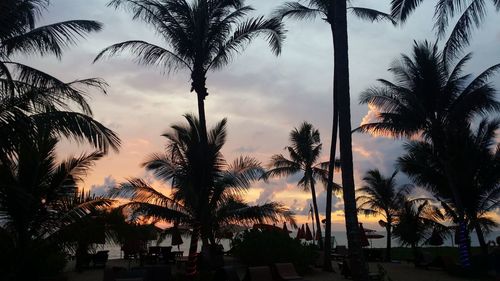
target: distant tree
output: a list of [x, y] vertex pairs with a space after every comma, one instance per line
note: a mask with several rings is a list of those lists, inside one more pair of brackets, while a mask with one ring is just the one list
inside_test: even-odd
[[[319, 162], [322, 148], [319, 131], [313, 127], [310, 123], [304, 122], [299, 127], [292, 130], [289, 138], [291, 145], [284, 148], [288, 151], [290, 160], [281, 154], [273, 155], [269, 164], [270, 168], [266, 173], [264, 177], [277, 177], [290, 176], [299, 173], [303, 174], [297, 185], [305, 191], [311, 191], [311, 196], [313, 205], [314, 215], [317, 231], [321, 234], [321, 226], [317, 202], [315, 185], [317, 180], [321, 181], [322, 183], [326, 184], [327, 172], [324, 168], [325, 164]], [[319, 242], [320, 249], [322, 246], [322, 238]]]
[[399, 212], [394, 226], [393, 235], [399, 240], [402, 245], [406, 245], [412, 248], [415, 259], [418, 260], [418, 247], [429, 240], [433, 231], [443, 236], [447, 235], [448, 228], [439, 222], [444, 219], [444, 217], [438, 208], [432, 205], [429, 201], [425, 200], [423, 202], [420, 200], [409, 200], [404, 202], [402, 209]]
[[[452, 174], [456, 181], [465, 214], [465, 221], [470, 231], [475, 230], [483, 253], [487, 253], [487, 245], [483, 234], [491, 231], [497, 224], [489, 214], [500, 206], [500, 144], [495, 140], [496, 132], [499, 128], [499, 120], [489, 121], [484, 119], [475, 130], [467, 127], [460, 131], [448, 140], [447, 146], [453, 156], [450, 166]], [[454, 199], [445, 175], [445, 170], [434, 146], [430, 143], [414, 141], [406, 144], [407, 152], [397, 160], [401, 169], [411, 177], [416, 183], [432, 192], [441, 203], [447, 215], [453, 222], [458, 223], [459, 219], [459, 211]]]
[[384, 177], [378, 169], [368, 170], [362, 180], [366, 183], [361, 187], [355, 191], [362, 194], [357, 197], [358, 210], [365, 215], [381, 215], [386, 220], [380, 220], [379, 224], [386, 229], [387, 236], [386, 257], [385, 256], [386, 261], [391, 261], [391, 243], [392, 239], [391, 235], [393, 227], [399, 212], [402, 208], [409, 194], [409, 186], [397, 186], [395, 178], [397, 171], [396, 171], [389, 177]]

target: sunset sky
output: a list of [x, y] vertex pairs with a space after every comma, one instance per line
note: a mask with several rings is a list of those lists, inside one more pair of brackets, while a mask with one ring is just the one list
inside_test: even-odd
[[[167, 75], [160, 69], [148, 68], [134, 64], [129, 56], [122, 56], [92, 64], [94, 57], [104, 48], [114, 43], [135, 39], [165, 45], [150, 27], [138, 21], [132, 21], [130, 13], [106, 7], [107, 0], [51, 0], [51, 5], [42, 20], [42, 24], [71, 19], [93, 19], [105, 24], [102, 32], [91, 35], [77, 46], [66, 52], [61, 61], [52, 58], [26, 57], [15, 58], [67, 81], [81, 78], [100, 77], [109, 83], [108, 95], [92, 95], [91, 104], [97, 119], [118, 133], [123, 142], [120, 153], [112, 153], [98, 163], [82, 187], [101, 192], [107, 187], [130, 177], [149, 177], [139, 165], [149, 153], [162, 151], [166, 140], [160, 136], [172, 124], [184, 121], [182, 114], [196, 112], [196, 96], [190, 92], [189, 74], [183, 71]], [[228, 117], [228, 140], [223, 152], [229, 161], [242, 154], [254, 156], [265, 164], [272, 154], [284, 153], [290, 131], [306, 120], [319, 129], [324, 146], [323, 160], [327, 159], [330, 140], [333, 60], [330, 27], [321, 19], [301, 22], [286, 21], [287, 37], [280, 57], [273, 56], [264, 40], [257, 40], [225, 69], [208, 75], [207, 86], [210, 94], [206, 100], [206, 111], [209, 126], [224, 117]], [[409, 53], [414, 40], [436, 40], [432, 27], [433, 1], [425, 2], [403, 27], [395, 27], [387, 23], [367, 23], [350, 16], [349, 28], [352, 122], [353, 128], [373, 116], [366, 105], [358, 105], [358, 95], [378, 78], [392, 79], [387, 70], [391, 62], [402, 53]], [[392, 173], [394, 161], [402, 152], [401, 142], [384, 137], [353, 134], [353, 147], [356, 184], [360, 186], [362, 174], [369, 169], [378, 168], [386, 174]], [[500, 14], [490, 7], [489, 16], [482, 28], [474, 34], [473, 43], [468, 50], [475, 54], [466, 71], [476, 73], [500, 61]], [[296, 186], [297, 177], [272, 181], [268, 184], [256, 183], [245, 198], [251, 203], [262, 203], [272, 200], [284, 203], [299, 214], [307, 214], [310, 194], [299, 190]], [[255, 15], [269, 15], [283, 0], [247, 0], [246, 3], [256, 8]], [[351, 1], [357, 6], [376, 8], [388, 12], [390, 0]], [[87, 148], [70, 145], [61, 146], [62, 155], [81, 152]], [[335, 212], [334, 221], [336, 230], [344, 230], [342, 212]], [[325, 194], [320, 187], [318, 196], [320, 210], [324, 210]], [[342, 200], [338, 197], [333, 199], [335, 211], [343, 208]], [[361, 217], [361, 221], [375, 228], [375, 219]], [[500, 75], [493, 79], [496, 88], [500, 89]], [[401, 176], [400, 183], [407, 181]]]

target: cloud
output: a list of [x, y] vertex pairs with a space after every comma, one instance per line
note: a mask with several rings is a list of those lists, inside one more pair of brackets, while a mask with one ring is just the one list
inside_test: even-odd
[[[125, 11], [106, 7], [107, 0], [53, 0], [43, 19], [43, 24], [75, 18], [99, 20], [105, 25], [102, 32], [93, 34], [66, 52], [61, 61], [51, 57], [21, 57], [17, 59], [55, 75], [66, 81], [89, 77], [103, 77], [109, 84], [108, 95], [99, 95], [95, 92], [90, 93], [92, 107], [97, 119], [117, 131], [123, 141], [122, 151], [100, 160], [87, 183], [100, 192], [115, 179], [121, 181], [126, 178], [145, 175], [140, 165], [148, 154], [162, 151], [165, 141], [160, 135], [167, 130], [171, 124], [183, 122], [182, 114], [197, 112], [196, 97], [190, 90], [190, 75], [184, 71], [166, 74], [160, 69], [136, 65], [128, 55], [92, 64], [94, 57], [104, 48], [114, 43], [132, 39], [139, 39], [165, 46], [165, 42], [147, 24], [132, 20], [132, 15]], [[250, 154], [266, 164], [275, 153], [283, 153], [283, 147], [287, 145], [289, 131], [303, 121], [309, 121], [320, 130], [325, 150], [322, 157], [326, 159], [330, 142], [333, 62], [331, 35], [328, 25], [319, 19], [311, 22], [286, 21], [287, 36], [280, 57], [273, 56], [264, 39], [258, 39], [221, 71], [208, 73], [207, 86], [210, 94], [205, 101], [208, 126], [228, 116], [228, 140], [223, 152], [228, 161], [243, 153]], [[434, 3], [425, 0], [403, 27], [397, 27], [384, 23], [368, 23], [349, 16], [349, 40], [352, 128], [373, 119], [375, 111], [365, 105], [358, 105], [359, 93], [376, 84], [376, 78], [392, 79], [387, 69], [392, 61], [402, 53], [409, 53], [414, 40], [436, 40], [429, 15], [433, 14]], [[402, 141], [356, 133], [352, 135], [356, 186], [360, 186], [362, 175], [369, 169], [378, 168], [385, 174], [393, 173], [395, 160], [402, 152]], [[477, 73], [500, 60], [498, 49], [499, 38], [498, 16], [491, 13], [483, 26], [475, 32], [470, 50], [478, 50], [466, 70]], [[283, 202], [295, 210], [303, 210], [310, 195], [296, 187], [298, 176], [272, 181], [267, 185], [261, 182], [256, 184], [247, 197], [262, 203], [272, 200]], [[264, 0], [255, 0], [251, 3], [256, 9], [255, 15], [268, 14], [280, 3]], [[357, 4], [388, 12], [390, 0], [379, 1], [359, 0]], [[342, 208], [342, 199], [335, 197], [336, 210]], [[494, 85], [500, 85], [500, 79], [495, 78]], [[401, 182], [408, 180], [401, 176]], [[324, 196], [322, 191], [317, 196]]]
[[112, 188], [117, 186], [117, 181], [112, 177], [114, 176], [110, 175], [105, 177], [103, 183], [101, 184], [92, 185], [91, 187], [91, 191], [94, 195], [99, 196], [107, 195], [108, 193]]

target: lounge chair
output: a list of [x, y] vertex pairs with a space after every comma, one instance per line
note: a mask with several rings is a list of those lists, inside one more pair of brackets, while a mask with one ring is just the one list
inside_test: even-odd
[[159, 266], [155, 265], [151, 266], [146, 266], [145, 268], [146, 272], [146, 276], [145, 281], [168, 281], [173, 280], [170, 266], [166, 265]]
[[244, 280], [253, 281], [273, 281], [273, 278], [271, 270], [268, 266], [259, 266], [255, 267], [249, 267], [248, 269], [247, 276]]
[[274, 266], [276, 270], [277, 275], [279, 279], [284, 281], [291, 280], [304, 280], [296, 271], [294, 265], [291, 263], [275, 263]]
[[100, 267], [104, 268], [105, 267], [108, 260], [108, 252], [110, 251], [99, 251], [93, 255], [92, 256], [92, 262], [94, 267]]
[[346, 246], [339, 245], [337, 246], [336, 246], [335, 250], [331, 255], [334, 260], [338, 260], [342, 261], [346, 258], [348, 253], [347, 248]]
[[[342, 260], [344, 261], [338, 263], [341, 274], [342, 275], [346, 278], [351, 278], [352, 276], [352, 270], [348, 260], [346, 259]], [[382, 276], [383, 277], [380, 273], [374, 273], [368, 272], [370, 280], [377, 281], [382, 280]]]
[[216, 270], [216, 271], [213, 278], [213, 281], [240, 281], [240, 278], [236, 271], [236, 269], [232, 266], [224, 266]]

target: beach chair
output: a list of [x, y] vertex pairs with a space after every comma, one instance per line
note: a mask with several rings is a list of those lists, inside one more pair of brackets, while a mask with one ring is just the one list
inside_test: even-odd
[[250, 281], [273, 281], [273, 278], [271, 270], [268, 266], [257, 266], [255, 267], [249, 267], [247, 273], [245, 280]]
[[93, 255], [92, 256], [92, 262], [94, 267], [100, 267], [104, 268], [105, 267], [108, 260], [108, 252], [110, 251], [99, 251]]
[[215, 281], [240, 281], [240, 278], [236, 271], [236, 269], [232, 266], [224, 266], [218, 269], [217, 269], [212, 280]]
[[[346, 278], [351, 278], [352, 276], [352, 270], [348, 260], [346, 259], [345, 259], [341, 262], [339, 262], [339, 267], [341, 274], [342, 275]], [[377, 281], [382, 281], [383, 279], [382, 280], [383, 277], [381, 273], [368, 272], [370, 280]]]
[[338, 260], [342, 261], [346, 258], [348, 253], [347, 248], [346, 246], [342, 245], [337, 245], [333, 254], [332, 253], [332, 257], [334, 260]]
[[144, 281], [168, 281], [173, 280], [172, 274], [171, 272], [171, 268], [169, 265], [165, 265], [157, 266], [159, 265], [154, 265], [152, 266], [146, 266], [145, 268], [146, 272], [146, 276]]
[[296, 271], [294, 265], [291, 263], [277, 263], [273, 265], [276, 271], [276, 274], [279, 279], [280, 280], [284, 281], [293, 280], [304, 280]]
[[170, 259], [171, 261], [171, 255], [172, 247], [170, 246], [166, 246], [168, 247], [160, 247], [160, 256], [163, 261], [168, 262]]

